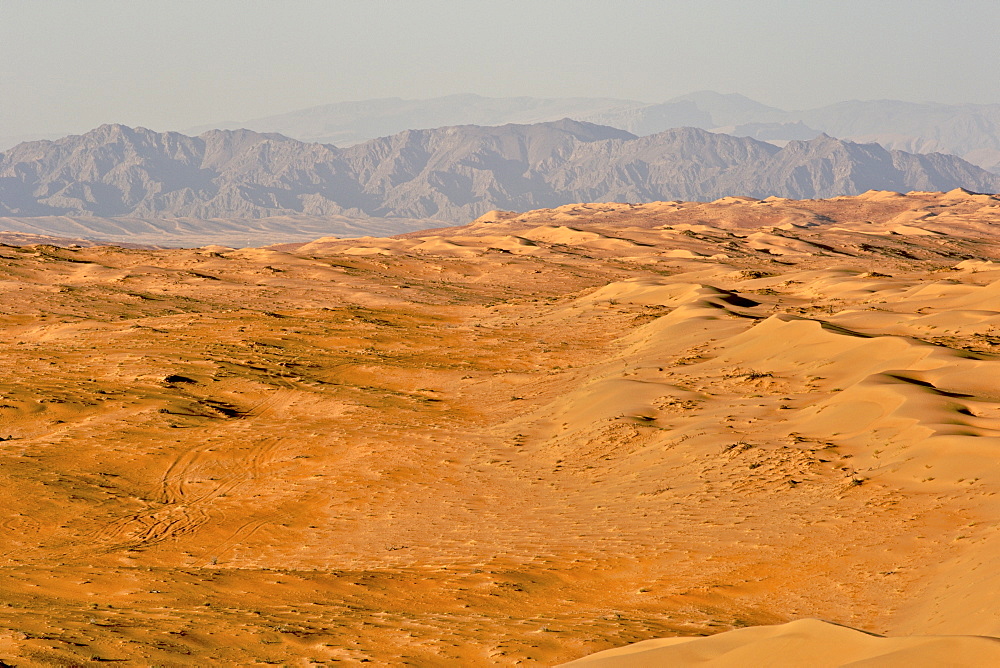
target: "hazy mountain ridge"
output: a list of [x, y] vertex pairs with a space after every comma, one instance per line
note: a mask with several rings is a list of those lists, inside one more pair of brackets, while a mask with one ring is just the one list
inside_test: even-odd
[[642, 137], [615, 128], [565, 119], [557, 122], [493, 127], [463, 126], [407, 131], [344, 149], [246, 130], [213, 130], [195, 137], [108, 124], [80, 136], [22, 144], [0, 156], [0, 215], [15, 217], [48, 216], [255, 218], [283, 215], [428, 218], [463, 223], [493, 209], [523, 210], [589, 201], [710, 200], [729, 195], [811, 198], [858, 194], [867, 190], [949, 190], [958, 187], [991, 192], [1000, 191], [1000, 178], [951, 155], [916, 155], [822, 136], [809, 141], [791, 141], [783, 149], [757, 140], [712, 133], [696, 128], [680, 128]]
[[492, 98], [471, 94], [460, 94], [422, 100], [406, 100], [399, 98], [384, 98], [328, 104], [242, 122], [227, 122], [193, 127], [187, 132], [198, 133], [214, 129], [233, 129], [246, 128], [264, 132], [276, 132], [301, 140], [347, 146], [413, 129], [472, 124], [477, 125], [530, 124], [557, 120], [568, 117], [600, 123], [595, 117], [610, 110], [620, 113], [649, 106], [644, 102], [610, 98], [536, 98], [530, 97]]
[[196, 133], [216, 128], [246, 128], [263, 132], [277, 132], [297, 139], [345, 146], [411, 129], [463, 124], [493, 125], [555, 121], [564, 117], [620, 128], [638, 135], [655, 134], [674, 127], [688, 126], [779, 142], [812, 138], [822, 133], [859, 142], [877, 142], [890, 149], [921, 153], [936, 152], [953, 153], [989, 170], [1000, 171], [1000, 104], [964, 104], [912, 103], [893, 100], [845, 101], [813, 109], [788, 111], [765, 105], [741, 95], [700, 91], [654, 104], [614, 98], [492, 98], [475, 95], [457, 95], [421, 100], [390, 98], [332, 104], [241, 122], [218, 123], [189, 130]]
[[[600, 122], [641, 134], [656, 132], [671, 127], [657, 123], [659, 116], [674, 121], [673, 112], [685, 103], [709, 119], [698, 121], [695, 115], [685, 124], [725, 133], [780, 142], [799, 139], [810, 139], [822, 133], [860, 143], [878, 143], [886, 148], [916, 153], [940, 152], [954, 154], [988, 170], [1000, 173], [1000, 104], [962, 104], [914, 103], [895, 100], [845, 101], [809, 110], [788, 111], [764, 105], [739, 94], [722, 95], [707, 90], [672, 99], [665, 103], [603, 113]], [[596, 120], [593, 116], [581, 120]]]

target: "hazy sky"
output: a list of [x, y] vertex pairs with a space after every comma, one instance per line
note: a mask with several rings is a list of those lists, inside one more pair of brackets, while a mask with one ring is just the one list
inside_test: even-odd
[[0, 0], [0, 135], [83, 131], [109, 121], [169, 131], [225, 120], [239, 121], [332, 102], [380, 97], [422, 98], [464, 92], [493, 96], [601, 96], [658, 102], [696, 90], [734, 91], [785, 109], [802, 109], [847, 99], [893, 98], [914, 101], [1000, 103], [1000, 0], [716, 0], [709, 2], [658, 0], [399, 0], [197, 0]]

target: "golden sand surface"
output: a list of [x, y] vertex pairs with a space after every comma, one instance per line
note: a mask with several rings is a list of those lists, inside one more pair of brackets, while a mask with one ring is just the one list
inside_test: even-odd
[[[877, 657], [871, 665], [914, 664], [909, 647], [945, 636], [987, 661], [1000, 630], [1000, 527], [1000, 243], [1000, 197], [953, 193], [883, 193], [813, 201], [731, 198], [712, 203], [583, 204], [518, 214], [494, 212], [467, 226], [387, 238], [333, 239], [267, 248], [142, 250], [111, 247], [0, 246], [0, 505], [0, 660], [15, 666], [118, 665], [551, 665], [652, 638], [684, 665], [740, 647], [765, 658], [805, 634], [825, 666]], [[834, 624], [891, 637], [879, 639]]]

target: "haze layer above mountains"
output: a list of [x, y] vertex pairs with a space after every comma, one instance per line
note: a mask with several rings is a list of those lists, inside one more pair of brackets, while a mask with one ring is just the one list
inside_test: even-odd
[[[22, 144], [0, 155], [0, 213], [2, 226], [13, 231], [88, 237], [86, 225], [78, 220], [49, 219], [43, 226], [29, 218], [62, 216], [147, 219], [165, 217], [204, 219], [256, 219], [279, 216], [344, 216], [352, 219], [403, 218], [395, 232], [435, 226], [435, 221], [460, 224], [495, 209], [524, 210], [579, 202], [684, 200], [704, 201], [732, 195], [816, 198], [858, 194], [872, 189], [898, 191], [947, 191], [959, 187], [988, 192], [1000, 192], [1000, 178], [955, 156], [914, 154], [820, 136], [808, 141], [791, 141], [781, 148], [766, 142], [686, 127], [642, 137], [615, 128], [565, 119], [554, 122], [494, 127], [460, 126], [407, 131], [346, 148], [297, 141], [281, 135], [240, 130], [212, 130], [195, 137], [108, 124], [83, 135]], [[121, 223], [123, 236], [143, 227], [134, 220]], [[314, 239], [323, 230], [310, 228], [308, 235]]]
[[922, 153], [938, 152], [955, 154], [991, 171], [1000, 172], [1000, 105], [917, 103], [896, 100], [846, 101], [808, 110], [788, 111], [762, 104], [742, 95], [700, 91], [655, 104], [614, 98], [492, 98], [466, 94], [419, 100], [389, 98], [330, 104], [242, 122], [225, 122], [191, 128], [187, 133], [196, 134], [212, 129], [250, 129], [260, 132], [277, 132], [296, 139], [345, 146], [411, 129], [463, 124], [496, 125], [511, 123], [529, 124], [569, 118], [615, 127], [642, 136], [678, 127], [694, 127], [775, 142], [811, 139], [822, 133], [860, 143], [877, 142], [887, 148]]

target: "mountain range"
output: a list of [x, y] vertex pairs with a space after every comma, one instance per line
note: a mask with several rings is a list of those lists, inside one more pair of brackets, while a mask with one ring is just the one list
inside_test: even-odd
[[[578, 202], [683, 200], [706, 201], [728, 196], [815, 198], [857, 194], [871, 189], [900, 191], [965, 189], [1000, 192], [1000, 178], [953, 155], [915, 154], [821, 136], [806, 141], [794, 140], [781, 147], [751, 138], [712, 133], [698, 128], [680, 128], [642, 137], [616, 128], [567, 119], [530, 125], [458, 126], [408, 131], [345, 148], [299, 141], [277, 134], [238, 130], [211, 130], [196, 137], [109, 124], [82, 135], [22, 144], [0, 155], [0, 215], [20, 218], [43, 216], [238, 218], [245, 219], [290, 215], [426, 219], [462, 224], [491, 210], [529, 210]], [[36, 227], [22, 231], [64, 234], [63, 230], [41, 230]]]
[[655, 104], [616, 98], [494, 98], [468, 94], [417, 100], [389, 98], [331, 104], [238, 122], [224, 122], [188, 129], [188, 134], [198, 134], [211, 129], [249, 129], [260, 132], [275, 132], [301, 140], [347, 146], [410, 129], [466, 124], [488, 125], [529, 124], [569, 118], [613, 127], [643, 136], [678, 127], [693, 127], [774, 142], [811, 139], [823, 133], [861, 143], [876, 142], [887, 148], [922, 153], [939, 152], [956, 154], [986, 169], [1000, 173], [1000, 104], [960, 104], [916, 103], [894, 100], [846, 101], [807, 110], [789, 111], [763, 104], [742, 95], [700, 91]]

